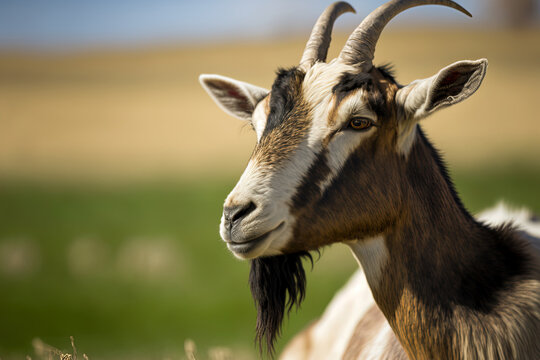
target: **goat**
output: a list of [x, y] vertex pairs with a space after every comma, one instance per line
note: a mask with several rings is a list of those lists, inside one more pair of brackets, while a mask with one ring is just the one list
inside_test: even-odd
[[[336, 295], [329, 304], [321, 317], [295, 336], [287, 345], [280, 357], [282, 360], [317, 359], [377, 359], [386, 354], [388, 359], [397, 359], [404, 358], [403, 350], [380, 310], [376, 307], [371, 292], [361, 269], [359, 269]], [[529, 237], [533, 244], [540, 252], [540, 222], [535, 215], [526, 209], [513, 210], [503, 203], [499, 203], [497, 206], [483, 211], [477, 216], [478, 220], [493, 226], [502, 226], [510, 221], [521, 231], [524, 236]]]
[[[336, 359], [366, 357], [364, 350], [377, 345], [383, 350], [368, 356], [377, 358], [460, 359], [490, 358], [540, 359], [540, 254], [526, 237], [509, 226], [489, 227], [475, 220], [462, 205], [440, 156], [422, 131], [419, 121], [439, 110], [465, 100], [479, 88], [487, 70], [487, 59], [459, 61], [444, 68], [430, 78], [415, 81], [405, 86], [399, 85], [388, 68], [374, 66], [372, 62], [378, 38], [386, 24], [399, 13], [411, 7], [430, 4], [444, 5], [471, 16], [464, 8], [451, 0], [391, 0], [367, 16], [350, 36], [338, 57], [327, 63], [326, 59], [333, 23], [342, 13], [355, 11], [347, 2], [337, 2], [328, 7], [317, 20], [298, 66], [288, 69], [280, 69], [270, 91], [247, 83], [216, 75], [201, 75], [200, 80], [204, 88], [223, 110], [236, 117], [250, 122], [257, 135], [257, 143], [245, 171], [225, 201], [219, 233], [235, 257], [251, 260], [249, 283], [257, 308], [256, 337], [261, 348], [265, 343], [270, 354], [280, 330], [284, 314], [300, 304], [305, 295], [305, 275], [301, 260], [322, 247], [335, 243], [348, 244], [364, 271], [366, 288], [373, 296], [346, 326], [363, 331], [353, 335]], [[391, 334], [382, 337], [364, 336], [371, 330]]]

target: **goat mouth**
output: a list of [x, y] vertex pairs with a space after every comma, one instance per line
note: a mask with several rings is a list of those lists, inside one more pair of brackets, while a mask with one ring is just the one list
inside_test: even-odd
[[236, 254], [240, 254], [244, 255], [250, 253], [257, 248], [267, 240], [270, 236], [272, 234], [280, 230], [284, 227], [285, 223], [283, 220], [278, 226], [271, 230], [261, 235], [244, 242], [237, 242], [231, 241], [227, 242], [227, 246], [232, 252]]

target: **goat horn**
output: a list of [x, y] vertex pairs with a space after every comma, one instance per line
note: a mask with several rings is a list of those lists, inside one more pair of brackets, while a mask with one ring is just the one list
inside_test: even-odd
[[317, 61], [325, 61], [326, 59], [331, 39], [331, 34], [334, 23], [337, 18], [344, 13], [349, 12], [355, 13], [354, 8], [346, 2], [335, 2], [326, 8], [320, 16], [314, 26], [300, 62], [300, 66], [306, 70], [312, 66]]
[[458, 4], [450, 0], [392, 0], [380, 6], [365, 18], [350, 36], [347, 41], [339, 56], [346, 64], [359, 66], [365, 72], [369, 71], [372, 67], [372, 62], [377, 42], [382, 31], [390, 20], [400, 13], [410, 8], [422, 5], [440, 5], [453, 8], [471, 17], [470, 13]]

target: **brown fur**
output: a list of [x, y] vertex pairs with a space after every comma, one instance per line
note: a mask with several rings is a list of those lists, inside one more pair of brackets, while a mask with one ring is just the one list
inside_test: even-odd
[[528, 359], [540, 356], [540, 344], [537, 340], [540, 333], [540, 273], [531, 248], [527, 247], [512, 229], [493, 230], [476, 223], [455, 199], [453, 191], [441, 173], [426, 141], [420, 134], [408, 160], [409, 183], [404, 187], [408, 190], [406, 208], [403, 217], [385, 236], [390, 259], [380, 286], [372, 291], [375, 299], [411, 358], [427, 359], [490, 358], [514, 358]]
[[[259, 142], [255, 148], [251, 158], [257, 163], [267, 168], [274, 168], [290, 155], [298, 146], [306, 136], [310, 126], [309, 105], [304, 100], [302, 96], [302, 88], [303, 74], [297, 71], [289, 79], [286, 89], [280, 91], [288, 93], [280, 95], [289, 99], [291, 109], [288, 113], [282, 114], [283, 118], [277, 119], [275, 126], [270, 129], [267, 126]], [[272, 108], [274, 99], [278, 98], [277, 94], [273, 94], [268, 101], [267, 107]], [[269, 108], [267, 112], [270, 118], [272, 114]], [[275, 86], [272, 91], [276, 91]]]
[[[305, 177], [294, 197], [291, 211], [296, 218], [293, 240], [287, 244], [286, 252], [294, 252], [304, 250], [313, 250], [331, 243], [372, 236], [378, 234], [397, 218], [400, 201], [400, 175], [397, 170], [401, 167], [401, 157], [394, 151], [397, 139], [395, 115], [386, 118], [380, 117], [380, 126], [372, 137], [363, 142], [357, 150], [350, 156], [339, 175], [323, 193], [319, 192], [318, 183], [325, 179], [329, 172], [326, 162], [326, 150], [323, 150]], [[381, 102], [380, 98], [384, 99], [384, 104], [390, 104], [398, 85], [385, 80], [375, 68], [371, 77], [373, 81], [365, 100], [369, 104]], [[393, 109], [388, 105], [383, 109], [377, 109], [383, 113], [394, 113]], [[384, 167], [379, 164], [388, 163]], [[379, 179], [386, 179], [382, 183]], [[361, 202], [355, 200], [362, 198]]]
[[[397, 133], [396, 109], [388, 107], [381, 109], [386, 115], [376, 133], [366, 141], [351, 155], [340, 174], [322, 194], [316, 191], [318, 182], [328, 174], [323, 150], [296, 194], [292, 212], [296, 219], [293, 239], [287, 244], [286, 251], [312, 250], [332, 243], [384, 234], [390, 257], [380, 288], [374, 290], [375, 299], [410, 357], [415, 359], [512, 358], [528, 359], [540, 356], [540, 345], [536, 345], [540, 331], [540, 273], [524, 244], [511, 229], [495, 231], [478, 224], [464, 208], [456, 194], [436, 153], [419, 129], [416, 141], [407, 159], [396, 151]], [[388, 105], [398, 86], [374, 70], [372, 74], [373, 86], [366, 101], [379, 103], [381, 95]], [[362, 346], [362, 339], [355, 338], [348, 350], [350, 354], [357, 353]]]

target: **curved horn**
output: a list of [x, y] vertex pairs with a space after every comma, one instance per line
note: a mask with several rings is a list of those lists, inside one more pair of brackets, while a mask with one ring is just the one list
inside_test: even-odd
[[366, 17], [350, 36], [347, 41], [339, 56], [342, 59], [348, 64], [361, 66], [362, 70], [367, 72], [371, 69], [376, 45], [382, 31], [390, 20], [400, 13], [412, 7], [423, 5], [441, 5], [453, 8], [471, 17], [470, 13], [458, 4], [450, 0], [392, 0], [379, 7]]
[[313, 28], [309, 39], [307, 43], [302, 57], [300, 61], [300, 67], [307, 69], [313, 65], [318, 60], [325, 62], [331, 39], [331, 34], [334, 23], [337, 18], [344, 13], [349, 12], [355, 12], [354, 8], [346, 2], [335, 2], [326, 8], [324, 12], [321, 14]]

